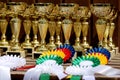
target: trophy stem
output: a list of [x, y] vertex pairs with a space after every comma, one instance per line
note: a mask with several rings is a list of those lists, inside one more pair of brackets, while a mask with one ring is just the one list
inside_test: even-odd
[[6, 40], [6, 36], [5, 35], [8, 23], [6, 19], [4, 18], [6, 17], [2, 17], [2, 19], [0, 19], [0, 29], [2, 33], [0, 44], [0, 46], [8, 46], [8, 42]]
[[23, 23], [24, 27], [24, 28], [26, 35], [24, 43], [22, 44], [24, 48], [25, 47], [31, 47], [32, 45], [30, 42], [30, 37], [29, 37], [31, 26], [31, 21], [29, 19], [29, 15], [26, 20], [25, 19]]
[[[12, 31], [13, 31], [13, 35], [15, 36], [15, 41], [14, 41], [12, 46], [11, 47], [11, 51], [21, 51], [22, 49], [20, 45], [19, 44], [19, 40], [18, 39], [21, 26], [21, 21], [18, 17], [18, 15], [14, 15], [16, 16], [12, 18], [10, 22]], [[12, 35], [12, 37], [13, 37], [13, 36]]]
[[65, 44], [70, 44], [69, 41], [70, 36], [71, 34], [72, 26], [72, 22], [69, 18], [69, 16], [65, 16], [67, 17], [62, 21], [62, 27], [65, 39]]
[[83, 39], [82, 46], [85, 48], [89, 48], [90, 47], [87, 41], [87, 36], [88, 32], [89, 24], [85, 19], [82, 23], [82, 27]]
[[104, 42], [103, 47], [104, 47], [109, 50], [110, 50], [110, 48], [107, 43], [108, 43], [108, 39], [107, 41], [109, 32], [110, 25], [111, 24], [107, 23], [104, 35]]
[[98, 36], [99, 42], [98, 46], [103, 46], [103, 39], [106, 27], [106, 20], [105, 20], [101, 18], [102, 19], [98, 19], [95, 24], [96, 26], [96, 28]]
[[74, 30], [76, 38], [75, 43], [73, 47], [74, 47], [76, 51], [81, 51], [82, 50], [82, 46], [80, 44], [80, 38], [82, 26], [80, 20], [80, 18], [78, 18], [77, 17], [76, 22], [74, 22], [73, 26], [74, 24], [73, 28], [74, 26]]
[[49, 29], [50, 35], [49, 43], [47, 45], [48, 49], [51, 50], [55, 49], [56, 47], [55, 43], [54, 42], [54, 38], [55, 30], [56, 22], [54, 20], [54, 16], [49, 16], [50, 18], [48, 29]]
[[40, 46], [36, 48], [36, 51], [39, 52], [47, 51], [48, 49], [47, 50], [45, 40], [46, 36], [48, 27], [48, 21], [45, 17], [44, 15], [40, 17], [42, 18], [39, 19], [38, 25], [39, 33], [41, 38], [41, 42]]
[[55, 44], [58, 46], [60, 46], [62, 44], [60, 40], [60, 35], [62, 23], [61, 21], [61, 17], [58, 17], [57, 25], [55, 29], [56, 29], [56, 37], [57, 35]]
[[115, 44], [113, 43], [113, 39], [112, 39], [115, 27], [115, 24], [112, 22], [110, 22], [110, 26], [109, 35], [109, 40], [108, 44], [113, 50], [115, 48]]
[[39, 41], [37, 39], [38, 27], [38, 22], [36, 18], [34, 18], [36, 19], [32, 21], [32, 26], [34, 37], [33, 38], [32, 45], [35, 47], [39, 45]]

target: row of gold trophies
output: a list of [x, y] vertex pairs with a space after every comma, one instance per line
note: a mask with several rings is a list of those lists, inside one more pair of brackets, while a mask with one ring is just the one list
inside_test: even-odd
[[[91, 17], [91, 13], [92, 13], [98, 18], [95, 24], [97, 33], [98, 35], [99, 42], [99, 46], [102, 46], [110, 50], [115, 48], [115, 45], [114, 45], [112, 40], [113, 34], [115, 27], [115, 25], [113, 21], [116, 17], [117, 16], [117, 12], [114, 7], [111, 4], [107, 3], [99, 3], [91, 4], [91, 6], [90, 7], [84, 6], [79, 6], [78, 4], [72, 3], [65, 3], [55, 4], [57, 5], [50, 3], [35, 3], [31, 5], [29, 5], [23, 2], [12, 2], [4, 3], [0, 2], [0, 29], [2, 34], [0, 44], [1, 47], [6, 46], [10, 46], [9, 50], [7, 51], [13, 51], [11, 52], [17, 51], [21, 51], [22, 49], [23, 48], [28, 47], [32, 47], [36, 49], [34, 51], [38, 52], [55, 49], [56, 47], [61, 45], [62, 44], [63, 44], [60, 40], [60, 34], [62, 30], [64, 35], [65, 40], [65, 44], [70, 44], [69, 39], [71, 35], [71, 31], [73, 31], [74, 29], [75, 36], [72, 36], [76, 38], [75, 43], [73, 46], [74, 47], [76, 51], [83, 50], [87, 48], [90, 48], [90, 46], [87, 41], [87, 37], [89, 25], [89, 18]], [[22, 24], [22, 20], [23, 20], [23, 25], [25, 32], [26, 35], [25, 40], [24, 42], [20, 44], [19, 41], [18, 36], [19, 38], [20, 31]], [[10, 41], [8, 42], [5, 35], [6, 33], [6, 29], [9, 21], [11, 29], [12, 35], [12, 37]], [[48, 30], [50, 34], [49, 44], [46, 44], [45, 40], [47, 32]], [[29, 38], [31, 28], [32, 28], [34, 36], [34, 38], [32, 42], [30, 42], [30, 36]], [[39, 42], [38, 39], [38, 35], [37, 37], [38, 31], [41, 39]], [[82, 31], [83, 36], [83, 40], [80, 40], [81, 33]], [[6, 16], [10, 18], [10, 21], [7, 20]], [[56, 34], [56, 39], [54, 39], [54, 35]], [[20, 17], [24, 18], [25, 19], [20, 19], [22, 18]]]

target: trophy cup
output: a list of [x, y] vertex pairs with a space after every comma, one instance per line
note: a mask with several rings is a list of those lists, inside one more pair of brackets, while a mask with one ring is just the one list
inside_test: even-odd
[[54, 8], [56, 12], [55, 11], [56, 15], [56, 21], [57, 19], [56, 24], [55, 30], [56, 36], [56, 42], [55, 43], [58, 48], [61, 44], [62, 46], [62, 42], [60, 40], [60, 36], [62, 25], [60, 13], [58, 4], [57, 3], [56, 8]]
[[82, 11], [82, 21], [83, 19], [82, 24], [82, 28], [83, 40], [82, 45], [84, 49], [90, 48], [90, 46], [87, 41], [88, 30], [89, 26], [89, 22], [87, 21], [89, 17], [90, 19], [91, 13], [92, 12], [90, 12], [88, 7], [84, 6], [80, 6], [80, 8]]
[[0, 44], [0, 46], [8, 46], [9, 45], [7, 40], [6, 42], [6, 36], [5, 36], [8, 23], [8, 21], [6, 19], [7, 12], [6, 8], [2, 8], [0, 11], [0, 29], [2, 34]]
[[112, 40], [113, 36], [113, 35], [115, 27], [115, 23], [112, 21], [117, 17], [117, 13], [116, 11], [114, 15], [112, 15], [112, 17], [108, 20], [110, 20], [110, 24], [109, 35], [109, 40], [108, 44], [113, 50], [115, 48], [115, 44], [113, 42], [113, 38]]
[[55, 41], [56, 46], [60, 47], [58, 46], [62, 45], [62, 42], [60, 40], [60, 35], [62, 26], [61, 17], [59, 14], [57, 17], [56, 28], [55, 27], [56, 36], [56, 43]]
[[65, 18], [62, 22], [62, 29], [64, 34], [65, 40], [65, 44], [70, 44], [69, 41], [69, 39], [70, 37], [73, 24], [72, 19], [71, 21], [70, 17], [73, 13], [75, 10], [75, 8], [79, 5], [72, 3], [61, 3], [60, 5], [59, 3], [60, 10], [60, 14], [62, 17], [66, 17]]
[[22, 46], [28, 56], [29, 54], [32, 55], [29, 53], [33, 53], [33, 48], [34, 50], [33, 46], [37, 45], [36, 44], [32, 46], [32, 43], [30, 41], [30, 37], [29, 37], [32, 24], [31, 20], [30, 19], [34, 11], [33, 7], [32, 6], [28, 6], [24, 12], [25, 13], [21, 14], [25, 19], [24, 18], [23, 24], [25, 32], [26, 35], [25, 40], [22, 44]]
[[21, 14], [19, 13], [22, 13], [22, 11], [24, 11], [26, 6], [25, 3], [21, 2], [8, 2], [7, 5], [9, 11], [9, 15], [13, 18], [10, 20], [10, 25], [11, 27], [13, 40], [11, 41], [14, 41], [11, 46], [9, 51], [7, 51], [7, 54], [11, 54], [22, 55], [20, 56], [25, 57], [25, 55], [24, 51], [21, 46], [20, 47], [19, 40], [18, 39], [21, 26], [21, 19], [17, 16]]
[[48, 20], [47, 20], [45, 15], [46, 15], [51, 11], [52, 7], [52, 3], [36, 3], [34, 4], [36, 11], [40, 17], [40, 19], [38, 21], [38, 28], [41, 39], [40, 47], [39, 45], [35, 50], [35, 51], [40, 52], [48, 50], [46, 46], [45, 40], [48, 28]]
[[30, 37], [29, 36], [32, 23], [31, 22], [30, 18], [32, 13], [31, 14], [30, 8], [26, 8], [25, 12], [21, 15], [26, 19], [23, 21], [23, 24], [25, 32], [26, 35], [25, 40], [22, 45], [24, 47], [31, 47], [32, 45], [30, 41]]
[[113, 36], [113, 35], [115, 27], [115, 23], [113, 21], [117, 16], [117, 12], [115, 10], [114, 13], [111, 18], [109, 18], [110, 27], [109, 28], [109, 32], [108, 36], [109, 36], [108, 40], [108, 44], [111, 48], [114, 52], [115, 50], [115, 54], [118, 54], [119, 53], [118, 46], [117, 48], [113, 42], [113, 38], [112, 40]]
[[95, 3], [91, 5], [91, 10], [94, 15], [95, 13], [95, 17], [96, 16], [99, 18], [96, 22], [95, 24], [98, 36], [99, 42], [99, 44], [98, 45], [103, 47], [103, 39], [105, 35], [105, 32], [107, 24], [107, 19], [106, 21], [105, 16], [109, 15], [109, 14], [111, 11], [111, 5], [107, 3]]
[[54, 42], [54, 37], [56, 25], [56, 23], [54, 19], [56, 18], [58, 11], [58, 6], [55, 6], [52, 11], [48, 16], [48, 18], [51, 20], [48, 22], [49, 26], [48, 24], [48, 28], [50, 35], [50, 39], [48, 44], [47, 45], [48, 49], [51, 50], [55, 49], [56, 47], [55, 43]]
[[38, 27], [38, 21], [37, 20], [38, 16], [34, 14], [35, 15], [32, 15], [33, 20], [32, 21], [32, 28], [34, 36], [33, 39], [32, 43], [33, 47], [35, 47], [39, 46], [39, 41], [37, 40], [38, 38], [37, 39]]
[[2, 2], [0, 2], [0, 10], [5, 7], [6, 4]]
[[75, 21], [73, 25], [74, 30], [76, 38], [75, 43], [73, 47], [74, 47], [76, 51], [82, 51], [83, 49], [82, 45], [81, 47], [80, 38], [82, 28], [82, 24], [81, 24], [80, 20], [82, 16], [82, 11], [80, 7], [79, 7], [77, 11], [76, 10], [76, 14], [75, 12], [72, 18], [76, 20]]
[[6, 19], [7, 13], [7, 9], [5, 8], [1, 8], [0, 11], [0, 30], [2, 34], [0, 42], [0, 49], [2, 53], [0, 54], [3, 55], [5, 51], [6, 52], [9, 48], [9, 44], [7, 40], [6, 39], [6, 34], [5, 36], [7, 27], [8, 24], [8, 21]]

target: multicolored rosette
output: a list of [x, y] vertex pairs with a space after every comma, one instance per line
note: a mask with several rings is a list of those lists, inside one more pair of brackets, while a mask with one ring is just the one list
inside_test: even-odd
[[80, 80], [80, 78], [82, 78], [86, 80], [88, 79], [86, 79], [89, 75], [89, 79], [88, 80], [91, 80], [90, 77], [94, 79], [93, 80], [95, 79], [94, 75], [94, 71], [93, 73], [92, 68], [97, 66], [100, 65], [100, 61], [97, 57], [88, 55], [82, 55], [84, 56], [78, 57], [72, 61], [72, 65], [67, 67], [65, 71], [67, 74], [72, 75], [70, 78], [70, 80]]
[[108, 63], [108, 59], [107, 58], [104, 54], [98, 53], [88, 53], [89, 56], [92, 56], [96, 57], [100, 60], [100, 64], [103, 65], [107, 64]]
[[102, 47], [97, 47], [90, 49], [86, 51], [86, 54], [99, 53], [105, 55], [107, 58], [109, 60], [111, 56], [110, 52], [106, 49]]
[[85, 56], [78, 57], [72, 61], [72, 65], [76, 65], [74, 66], [79, 65], [81, 64], [81, 62], [86, 61], [91, 61], [92, 63], [92, 67], [98, 66], [100, 64], [100, 60], [96, 57], [87, 55]]
[[65, 56], [64, 52], [60, 50], [53, 50], [51, 51], [43, 52], [40, 56], [36, 61], [37, 66], [36, 64], [35, 68], [33, 68], [27, 71], [24, 77], [24, 80], [50, 80], [50, 74], [52, 74], [57, 75], [57, 76], [60, 80], [66, 76], [65, 72], [64, 74], [64, 69], [62, 65], [60, 65], [64, 62], [63, 59]]
[[69, 44], [65, 44], [63, 45], [59, 45], [61, 46], [56, 49], [59, 50], [63, 51], [65, 55], [64, 60], [65, 61], [66, 61], [73, 57], [75, 53], [75, 49], [70, 45]]

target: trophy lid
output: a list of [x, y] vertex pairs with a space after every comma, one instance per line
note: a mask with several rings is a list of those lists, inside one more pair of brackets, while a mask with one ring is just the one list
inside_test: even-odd
[[15, 12], [17, 12], [25, 10], [25, 9], [27, 5], [25, 2], [9, 2], [7, 3], [7, 7], [10, 11], [11, 10]]
[[112, 6], [113, 7], [110, 3], [96, 3], [92, 4], [90, 8], [91, 8], [91, 12], [97, 16], [98, 17], [104, 17], [108, 15], [109, 15], [112, 10]]
[[0, 9], [4, 8], [4, 3], [2, 2], [0, 2]]

